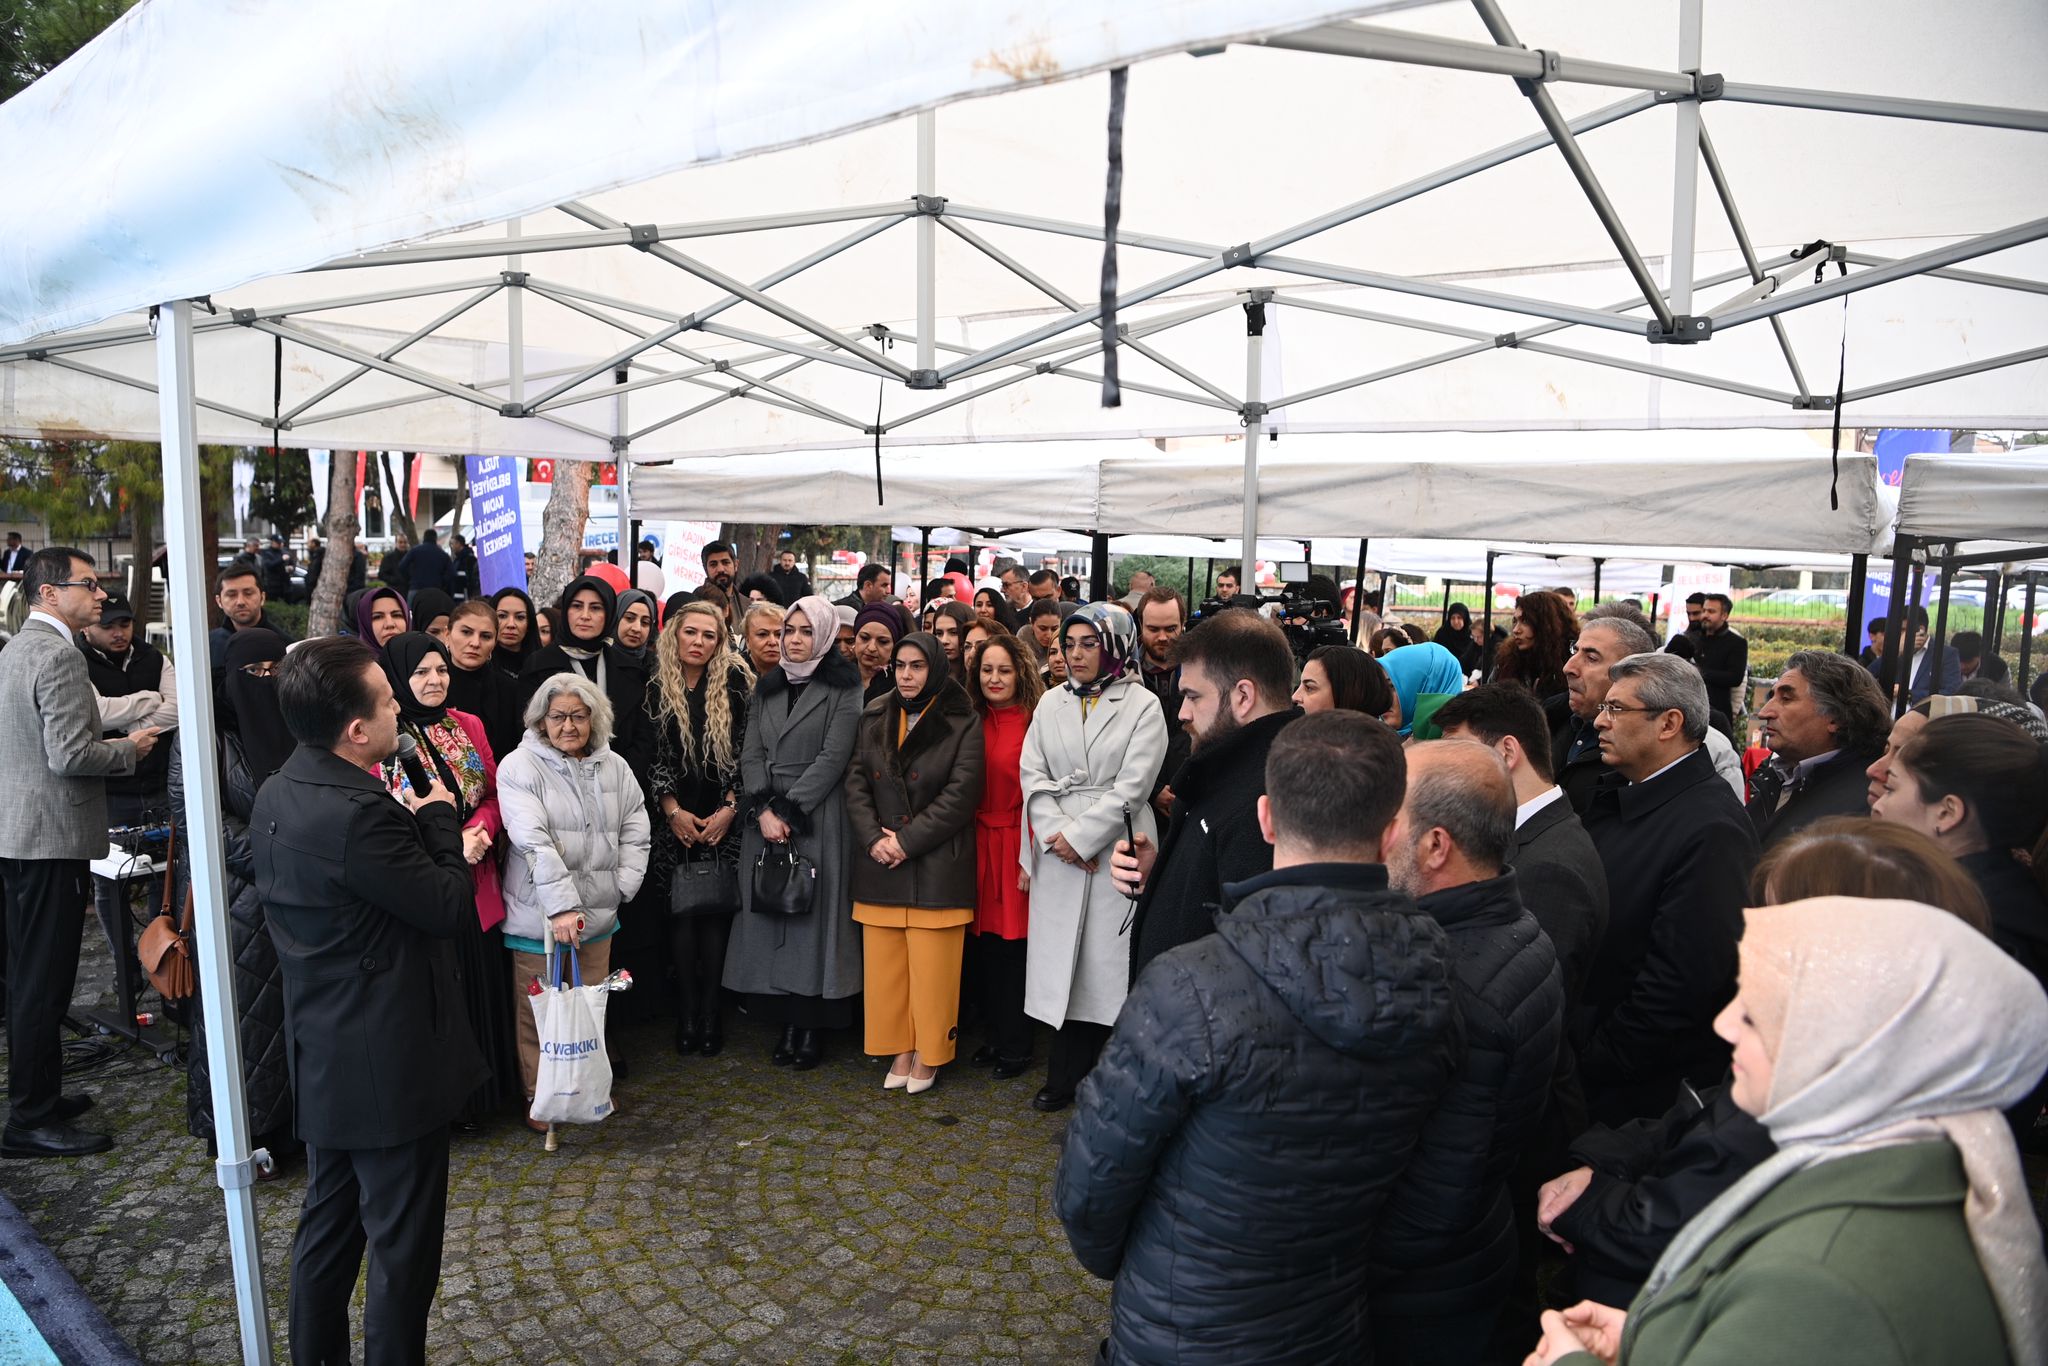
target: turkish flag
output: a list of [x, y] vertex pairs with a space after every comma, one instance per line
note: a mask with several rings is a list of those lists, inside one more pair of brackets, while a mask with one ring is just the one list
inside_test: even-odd
[[618, 485], [618, 471], [616, 463], [606, 463], [601, 465], [598, 474], [598, 483], [602, 486], [610, 487]]
[[550, 458], [539, 458], [528, 461], [528, 482], [551, 484], [554, 476], [554, 460]]

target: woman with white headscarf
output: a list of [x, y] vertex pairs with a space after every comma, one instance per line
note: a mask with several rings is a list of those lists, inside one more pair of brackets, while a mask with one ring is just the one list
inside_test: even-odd
[[1543, 1338], [1528, 1363], [1785, 1363], [1803, 1366], [1917, 1366], [1922, 1363], [2042, 1365], [2048, 1355], [2048, 1265], [2011, 1134], [2002, 1115], [2048, 1068], [2048, 997], [2030, 975], [1978, 932], [1949, 913], [1915, 903], [1828, 897], [1747, 911], [1737, 996], [1716, 1020], [1716, 1030], [1734, 1046], [1732, 1098], [1766, 1128], [1778, 1149], [1679, 1231], [1628, 1312], [1588, 1302], [1543, 1317]]
[[[782, 622], [779, 663], [761, 679], [748, 710], [740, 763], [744, 797], [740, 877], [743, 910], [733, 927], [724, 973], [724, 987], [747, 995], [750, 1017], [782, 1027], [770, 1062], [807, 1071], [822, 1062], [824, 1031], [849, 1028], [862, 984], [861, 929], [853, 920], [848, 858], [852, 856], [844, 783], [863, 707], [858, 670], [834, 645], [839, 620], [834, 605], [818, 595], [792, 603]], [[769, 846], [790, 846], [816, 870], [809, 907], [797, 915], [779, 915], [756, 903], [755, 868]]]
[[1121, 605], [1095, 603], [1082, 606], [1061, 624], [1059, 638], [1069, 674], [1065, 685], [1047, 694], [1033, 714], [1018, 760], [1027, 836], [1020, 841], [1020, 865], [1030, 878], [1025, 1013], [1054, 1027], [1046, 1085], [1033, 1097], [1034, 1108], [1049, 1112], [1064, 1109], [1100, 1054], [1128, 991], [1132, 945], [1129, 926], [1132, 903], [1117, 889], [1105, 861], [1112, 845], [1130, 829], [1156, 843], [1160, 836], [1150, 797], [1167, 752], [1168, 737], [1162, 710], [1139, 676], [1136, 621]]

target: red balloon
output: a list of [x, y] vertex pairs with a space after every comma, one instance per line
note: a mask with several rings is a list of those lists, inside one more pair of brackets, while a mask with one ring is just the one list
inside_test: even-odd
[[588, 576], [603, 580], [617, 592], [622, 593], [631, 588], [631, 581], [625, 571], [619, 566], [606, 562], [599, 562], [591, 566], [587, 571]]
[[956, 599], [962, 603], [972, 605], [974, 590], [971, 582], [966, 575], [956, 572], [942, 576], [954, 585]]

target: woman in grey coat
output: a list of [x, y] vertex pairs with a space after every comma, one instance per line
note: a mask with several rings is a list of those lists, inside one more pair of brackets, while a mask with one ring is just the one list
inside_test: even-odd
[[[850, 839], [843, 787], [861, 713], [862, 695], [858, 669], [834, 647], [839, 622], [830, 601], [812, 595], [792, 604], [782, 622], [780, 663], [762, 678], [749, 711], [740, 771], [746, 793], [741, 860], [742, 913], [732, 931], [724, 977], [726, 988], [747, 994], [749, 1014], [783, 1027], [770, 1061], [808, 1071], [822, 1061], [821, 1031], [850, 1027], [862, 979], [860, 927], [854, 923], [848, 874]], [[791, 917], [754, 908], [754, 871], [769, 843], [790, 843], [817, 871], [810, 910]]]

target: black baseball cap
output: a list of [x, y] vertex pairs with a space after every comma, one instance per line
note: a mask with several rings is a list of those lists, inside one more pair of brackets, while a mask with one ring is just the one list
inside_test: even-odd
[[127, 597], [117, 594], [109, 594], [105, 599], [98, 625], [108, 626], [124, 621], [135, 621], [136, 615]]

